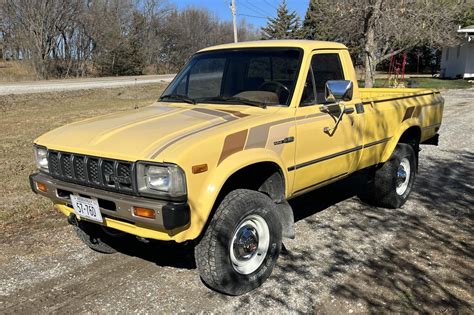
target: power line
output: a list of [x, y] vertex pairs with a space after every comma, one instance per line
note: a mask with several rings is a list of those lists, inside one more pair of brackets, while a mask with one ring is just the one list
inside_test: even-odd
[[252, 11], [252, 12], [257, 14], [260, 15], [268, 16], [268, 14], [263, 10], [257, 7], [250, 3], [246, 3], [242, 1], [239, 3], [248, 9]]
[[264, 3], [271, 7], [272, 8], [276, 10], [277, 10], [277, 7], [266, 0], [264, 0]]
[[244, 14], [236, 14], [239, 16], [249, 17], [256, 18], [264, 19], [268, 19], [268, 17], [259, 16]]
[[267, 14], [267, 10], [264, 8], [260, 8], [262, 7], [258, 6], [254, 3], [250, 2], [250, 0], [246, 0], [247, 3], [251, 5], [251, 6], [264, 13], [265, 16], [267, 16], [270, 14]]

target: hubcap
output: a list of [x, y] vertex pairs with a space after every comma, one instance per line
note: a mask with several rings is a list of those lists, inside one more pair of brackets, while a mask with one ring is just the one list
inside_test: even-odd
[[398, 195], [403, 195], [406, 191], [408, 188], [409, 183], [410, 179], [410, 169], [411, 169], [409, 161], [407, 158], [403, 158], [401, 161], [397, 171], [396, 178], [396, 191]]
[[235, 231], [230, 246], [230, 257], [234, 270], [241, 274], [251, 274], [259, 268], [265, 259], [269, 246], [270, 239], [268, 226], [265, 220], [261, 216], [255, 215], [250, 215], [244, 219]]
[[248, 225], [241, 228], [238, 232], [233, 248], [234, 254], [237, 259], [242, 260], [248, 259], [252, 257], [255, 253], [257, 249], [258, 245], [258, 235], [256, 229], [252, 226]]

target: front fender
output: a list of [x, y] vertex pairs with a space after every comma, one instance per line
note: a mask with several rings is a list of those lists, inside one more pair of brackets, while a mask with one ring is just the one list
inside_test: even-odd
[[280, 157], [273, 151], [262, 148], [255, 148], [235, 153], [227, 158], [214, 168], [208, 173], [199, 190], [193, 193], [192, 211], [191, 218], [191, 228], [184, 232], [187, 234], [183, 237], [187, 239], [193, 239], [198, 237], [205, 226], [208, 220], [217, 198], [226, 181], [236, 172], [248, 166], [262, 162], [273, 162], [279, 166], [285, 179], [285, 193], [287, 196], [290, 186], [290, 181], [288, 178], [288, 172]]

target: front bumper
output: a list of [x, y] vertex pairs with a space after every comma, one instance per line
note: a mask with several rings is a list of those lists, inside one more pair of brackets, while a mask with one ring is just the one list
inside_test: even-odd
[[[104, 225], [143, 237], [148, 237], [158, 239], [167, 239], [160, 234], [172, 235], [185, 229], [190, 224], [190, 209], [188, 203], [173, 203], [165, 201], [127, 195], [122, 194], [79, 185], [58, 180], [44, 173], [34, 173], [29, 177], [32, 190], [36, 193], [52, 200], [58, 210], [62, 211], [66, 216], [73, 212], [70, 196], [72, 194], [99, 200], [98, 201], [101, 213], [104, 218]], [[151, 209], [155, 210], [155, 219], [136, 216], [133, 212], [133, 207], [139, 207]], [[38, 189], [37, 183], [44, 184], [46, 188], [45, 192]], [[152, 233], [147, 233], [146, 229], [162, 232], [156, 235]]]

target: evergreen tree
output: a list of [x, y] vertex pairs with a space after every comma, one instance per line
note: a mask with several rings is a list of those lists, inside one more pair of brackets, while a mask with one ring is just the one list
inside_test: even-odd
[[268, 18], [267, 26], [262, 28], [263, 35], [263, 39], [295, 39], [300, 38], [300, 21], [298, 16], [295, 11], [290, 12], [287, 6], [286, 0], [283, 0], [279, 5], [277, 9], [277, 18]]
[[329, 30], [322, 27], [322, 22], [323, 20], [321, 16], [323, 14], [319, 8], [318, 0], [310, 0], [309, 3], [308, 9], [307, 9], [301, 30], [301, 37], [305, 39], [314, 40], [335, 40], [336, 38], [331, 34]]
[[302, 33], [303, 38], [312, 40], [319, 39], [317, 35], [318, 23], [319, 23], [317, 17], [317, 0], [310, 0], [308, 8], [306, 12], [301, 33]]

